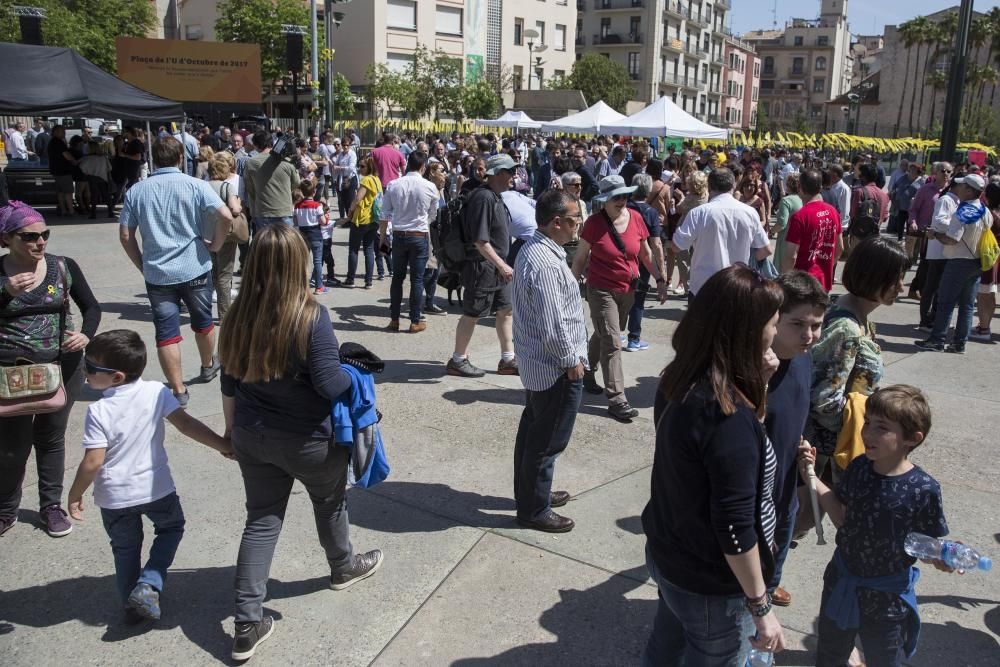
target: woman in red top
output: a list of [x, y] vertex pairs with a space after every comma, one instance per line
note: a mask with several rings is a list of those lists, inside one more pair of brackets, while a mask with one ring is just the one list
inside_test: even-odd
[[744, 176], [737, 191], [737, 199], [742, 202], [752, 207], [757, 213], [766, 232], [768, 231], [768, 223], [767, 204], [760, 194], [760, 184], [751, 177], [747, 177], [754, 171], [751, 168]]
[[[620, 176], [612, 175], [601, 180], [595, 201], [605, 202], [603, 210], [592, 215], [584, 224], [573, 266], [573, 274], [580, 280], [586, 266], [587, 294], [594, 331], [590, 340], [588, 352], [589, 369], [584, 376], [584, 387], [589, 393], [598, 394], [603, 391], [609, 400], [609, 415], [621, 421], [628, 422], [638, 415], [638, 411], [630, 406], [624, 394], [624, 379], [621, 361], [621, 334], [627, 315], [633, 304], [641, 260], [656, 281], [660, 303], [665, 302], [668, 292], [660, 267], [653, 264], [647, 239], [649, 234], [640, 214], [626, 207], [628, 196], [637, 188], [627, 187]], [[604, 390], [595, 382], [595, 368], [599, 361], [605, 384]]]

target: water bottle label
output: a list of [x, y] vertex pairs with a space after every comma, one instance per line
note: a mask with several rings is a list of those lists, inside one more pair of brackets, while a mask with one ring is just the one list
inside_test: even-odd
[[941, 555], [941, 559], [948, 567], [953, 568], [955, 567], [954, 562], [958, 545], [954, 542], [942, 540]]

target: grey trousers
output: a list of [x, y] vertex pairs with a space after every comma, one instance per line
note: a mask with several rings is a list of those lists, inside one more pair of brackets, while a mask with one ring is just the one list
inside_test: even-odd
[[238, 555], [235, 583], [236, 595], [235, 622], [260, 622], [270, 566], [293, 484], [297, 480], [304, 485], [312, 502], [319, 541], [325, 551], [332, 573], [339, 573], [349, 568], [353, 560], [353, 549], [349, 537], [349, 525], [345, 494], [349, 450], [329, 440], [291, 434], [264, 427], [236, 427], [232, 433], [232, 442], [245, 484], [247, 517]]
[[610, 405], [626, 403], [624, 376], [622, 366], [620, 336], [635, 298], [635, 291], [625, 293], [588, 287], [587, 296], [594, 330], [588, 343], [588, 361], [591, 369], [596, 369], [599, 363], [602, 372], [606, 396]]

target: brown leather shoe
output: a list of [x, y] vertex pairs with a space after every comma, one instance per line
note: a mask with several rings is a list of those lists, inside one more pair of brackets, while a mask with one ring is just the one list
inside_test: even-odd
[[409, 333], [418, 333], [423, 331], [427, 329], [427, 323], [423, 321], [412, 323], [409, 328]]
[[772, 604], [776, 606], [787, 607], [791, 604], [791, 594], [779, 586], [775, 590], [772, 595]]
[[550, 510], [540, 515], [536, 520], [530, 520], [517, 518], [517, 523], [523, 527], [550, 533], [563, 533], [571, 531], [575, 525], [573, 520], [555, 513]]
[[498, 375], [519, 375], [519, 367], [516, 358], [510, 361], [505, 361], [501, 359], [498, 364], [498, 369], [497, 371]]
[[550, 506], [553, 508], [557, 508], [565, 506], [567, 504], [571, 497], [569, 493], [565, 491], [554, 491], [550, 493]]
[[388, 326], [387, 325], [387, 330], [392, 331], [399, 331], [400, 327], [399, 320], [391, 320]]

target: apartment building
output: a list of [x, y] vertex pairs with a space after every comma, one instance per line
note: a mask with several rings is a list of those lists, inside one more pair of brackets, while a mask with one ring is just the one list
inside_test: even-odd
[[576, 39], [577, 51], [595, 51], [624, 65], [635, 84], [635, 101], [647, 105], [665, 94], [683, 108], [706, 122], [721, 124], [723, 111], [723, 71], [726, 64], [724, 42], [729, 32], [726, 26], [732, 0], [576, 0], [578, 13]]
[[733, 129], [753, 129], [756, 125], [756, 106], [758, 101], [761, 63], [752, 45], [728, 35], [724, 41], [724, 53], [722, 119], [723, 126]]
[[847, 24], [848, 0], [822, 0], [820, 16], [816, 19], [791, 19], [783, 29], [752, 31], [742, 35], [742, 39], [754, 46], [762, 62], [760, 85], [760, 97], [762, 108], [771, 121], [782, 127], [822, 130], [826, 111], [825, 103], [847, 92], [850, 88], [853, 69], [853, 56], [851, 48], [851, 36]]
[[[514, 90], [541, 90], [554, 77], [568, 76], [581, 46], [574, 38], [577, 29], [578, 13], [576, 0], [490, 0], [489, 14], [492, 21], [498, 20], [502, 28], [500, 32], [499, 59], [502, 68], [509, 68]], [[513, 93], [505, 94], [505, 107], [513, 104]]]

